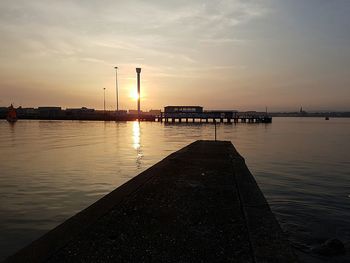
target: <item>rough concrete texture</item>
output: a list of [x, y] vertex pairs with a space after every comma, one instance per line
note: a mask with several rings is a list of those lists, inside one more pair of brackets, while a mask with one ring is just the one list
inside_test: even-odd
[[293, 253], [266, 201], [240, 155], [236, 151], [230, 142], [198, 141], [171, 155], [98, 201], [90, 207], [70, 219], [7, 260], [10, 262], [165, 262], [297, 262]]

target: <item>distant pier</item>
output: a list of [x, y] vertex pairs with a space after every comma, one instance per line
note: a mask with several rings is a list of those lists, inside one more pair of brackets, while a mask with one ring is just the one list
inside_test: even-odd
[[197, 141], [174, 153], [132, 179], [90, 206], [7, 259], [5, 262], [243, 262], [282, 262], [298, 262], [293, 252], [269, 206], [242, 158], [229, 141]]
[[203, 123], [215, 122], [226, 123], [239, 123], [237, 122], [246, 123], [272, 123], [272, 117], [266, 114], [248, 113], [240, 113], [234, 110], [209, 110], [203, 111], [203, 107], [199, 106], [166, 106], [164, 111], [155, 117], [155, 120], [159, 122], [169, 122], [173, 123], [177, 122], [182, 123], [182, 122], [189, 123], [189, 122], [196, 123], [196, 122]]
[[155, 121], [169, 123], [215, 123], [213, 122], [222, 123], [272, 123], [272, 117], [264, 115], [252, 115], [254, 114], [249, 115], [241, 114], [243, 115], [237, 114], [228, 114], [224, 112], [207, 113], [205, 112], [200, 114], [188, 114], [190, 113], [182, 114], [167, 114], [163, 113], [160, 115], [155, 117]]

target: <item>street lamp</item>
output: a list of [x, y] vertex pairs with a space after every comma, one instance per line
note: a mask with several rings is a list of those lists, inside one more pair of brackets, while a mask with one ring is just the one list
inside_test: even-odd
[[118, 82], [117, 73], [118, 67], [114, 67], [116, 71], [116, 112], [118, 115], [119, 109], [119, 101], [118, 86]]
[[104, 116], [106, 112], [106, 105], [105, 96], [105, 92], [106, 88], [103, 88], [104, 92]]

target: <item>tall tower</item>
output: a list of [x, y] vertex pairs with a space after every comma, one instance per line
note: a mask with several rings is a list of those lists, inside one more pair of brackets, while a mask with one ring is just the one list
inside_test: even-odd
[[138, 94], [137, 92], [138, 96], [138, 119], [140, 119], [140, 112], [141, 114], [140, 107], [140, 96], [141, 98], [140, 89], [140, 78], [141, 68], [136, 68], [137, 76], [137, 90]]

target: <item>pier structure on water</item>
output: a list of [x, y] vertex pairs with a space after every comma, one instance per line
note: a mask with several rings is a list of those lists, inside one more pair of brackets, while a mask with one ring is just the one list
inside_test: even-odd
[[240, 122], [245, 123], [271, 123], [273, 118], [266, 113], [264, 114], [252, 112], [247, 112], [241, 113], [235, 110], [203, 110], [203, 107], [199, 106], [166, 106], [163, 113], [162, 111], [158, 116], [155, 117], [155, 121], [168, 123], [169, 122], [173, 123], [177, 122], [180, 123], [184, 122], [189, 123], [189, 122], [196, 123], [194, 122], [207, 123], [211, 122], [232, 123], [236, 123]]

